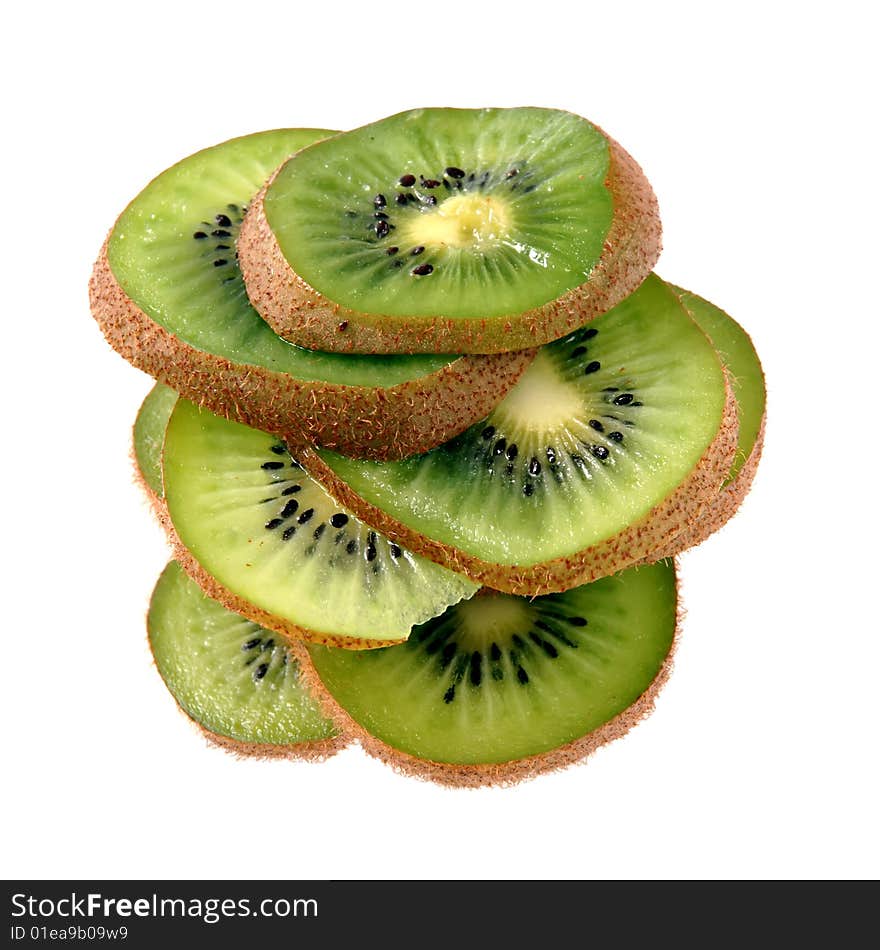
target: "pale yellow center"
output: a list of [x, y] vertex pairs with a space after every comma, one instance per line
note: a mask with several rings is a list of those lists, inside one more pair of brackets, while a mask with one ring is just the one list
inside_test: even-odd
[[560, 427], [564, 428], [583, 414], [583, 398], [576, 386], [560, 378], [559, 373], [552, 360], [543, 350], [539, 350], [535, 359], [515, 386], [498, 406], [493, 414], [500, 422], [508, 424], [512, 430], [525, 430], [536, 434], [552, 432]]
[[505, 645], [514, 633], [523, 633], [528, 630], [531, 623], [531, 609], [524, 599], [501, 593], [492, 593], [478, 596], [456, 606], [456, 618], [459, 624], [458, 644], [467, 649], [485, 650], [493, 641]]
[[462, 194], [448, 197], [435, 207], [412, 217], [406, 224], [405, 236], [415, 244], [461, 248], [496, 243], [504, 239], [510, 231], [510, 214], [506, 203], [493, 196], [478, 194]]

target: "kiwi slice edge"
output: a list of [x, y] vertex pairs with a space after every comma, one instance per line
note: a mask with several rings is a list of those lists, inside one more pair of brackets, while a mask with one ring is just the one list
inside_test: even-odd
[[727, 368], [737, 401], [740, 424], [736, 457], [720, 490], [699, 515], [664, 552], [666, 556], [675, 556], [700, 544], [721, 528], [735, 515], [751, 488], [762, 456], [766, 423], [766, 386], [762, 367], [756, 350], [747, 332], [734, 318], [706, 299], [675, 285], [668, 284], [677, 295], [685, 308], [711, 339]]
[[177, 392], [165, 384], [155, 383], [139, 407], [132, 430], [132, 459], [136, 478], [153, 506], [161, 503], [164, 498], [161, 464], [162, 447], [168, 421], [179, 396]]
[[766, 383], [762, 366], [755, 347], [748, 333], [736, 320], [712, 302], [692, 292], [672, 284], [667, 284], [679, 298], [686, 310], [711, 340], [729, 373], [739, 408], [740, 422], [736, 457], [723, 487], [729, 488], [752, 461], [752, 455], [761, 453], [766, 419]]
[[[643, 689], [607, 721], [551, 749], [530, 755], [491, 762], [452, 762], [426, 757], [396, 748], [393, 742], [380, 739], [374, 725], [362, 723], [360, 713], [352, 713], [344, 704], [350, 700], [350, 693], [344, 701], [335, 695], [326, 670], [322, 674], [322, 667], [326, 660], [344, 652], [321, 646], [307, 645], [301, 662], [304, 681], [320, 704], [325, 715], [356, 740], [366, 752], [401, 774], [451, 787], [510, 786], [581, 762], [602, 746], [622, 737], [651, 714], [659, 694], [671, 675], [680, 638], [683, 613], [675, 560], [668, 558], [649, 564], [637, 565], [611, 576], [551, 597], [563, 598], [572, 591], [580, 593], [595, 585], [624, 584], [630, 579], [644, 579], [652, 573], [669, 576], [672, 601], [663, 655], [654, 666], [633, 675], [645, 677]], [[376, 651], [377, 658], [386, 653], [405, 650], [413, 646], [411, 641]], [[486, 595], [491, 596], [497, 592], [483, 589], [474, 600], [475, 605]], [[377, 715], [381, 720], [385, 710], [380, 710]]]
[[[108, 234], [94, 267], [89, 283], [90, 309], [109, 344], [130, 363], [184, 395], [220, 414], [277, 434], [292, 444], [315, 443], [338, 447], [352, 455], [373, 458], [398, 458], [440, 443], [486, 413], [517, 380], [534, 355], [526, 351], [494, 356], [451, 356], [427, 373], [382, 387], [303, 379], [264, 365], [210, 351], [189, 342], [154, 318], [128, 295], [112, 269], [108, 248], [122, 218], [166, 175], [185, 172], [189, 162], [210, 160], [212, 152], [221, 158], [224, 147], [274, 133], [255, 133], [199, 151], [162, 173], [133, 200]], [[255, 313], [254, 333], [266, 330]], [[413, 405], [423, 405], [424, 411], [413, 413]]]
[[[320, 704], [311, 694], [302, 677], [302, 659], [304, 651], [301, 644], [274, 645], [261, 628], [210, 600], [174, 560], [162, 572], [153, 591], [147, 616], [148, 641], [155, 666], [178, 707], [210, 743], [242, 757], [324, 760], [348, 745], [352, 740], [321, 712]], [[289, 700], [277, 715], [267, 718], [261, 710], [248, 709], [247, 696], [241, 690], [271, 689], [271, 693], [259, 698], [264, 706], [271, 705], [269, 698]], [[237, 638], [241, 643], [230, 655], [221, 656]], [[234, 660], [239, 659], [237, 685]], [[212, 679], [217, 688], [206, 689]], [[234, 708], [240, 699], [242, 708]]]
[[370, 353], [496, 353], [533, 347], [555, 340], [614, 306], [637, 288], [653, 268], [660, 254], [661, 231], [656, 196], [637, 163], [619, 144], [597, 128], [608, 144], [610, 165], [605, 185], [611, 194], [614, 214], [600, 257], [585, 282], [536, 308], [499, 317], [397, 317], [354, 310], [331, 301], [298, 275], [287, 260], [265, 215], [265, 197], [283, 166], [279, 167], [250, 205], [239, 236], [240, 263], [251, 302], [280, 336], [312, 349]]

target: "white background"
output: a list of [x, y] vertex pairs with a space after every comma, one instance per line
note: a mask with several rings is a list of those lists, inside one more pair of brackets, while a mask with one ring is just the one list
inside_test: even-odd
[[[865, 3], [515, 3], [371, 4], [153, 3], [17, 5], [4, 29], [3, 264], [3, 709], [4, 751], [2, 872], [4, 877], [313, 878], [877, 877], [878, 685], [876, 439], [880, 348], [876, 280], [878, 243], [876, 74]], [[450, 790], [399, 776], [354, 748], [321, 765], [240, 761], [207, 746], [179, 713], [151, 664], [142, 623], [152, 585], [167, 558], [165, 543], [133, 483], [128, 455], [130, 425], [150, 382], [109, 349], [89, 314], [86, 289], [91, 264], [114, 217], [151, 176], [195, 150], [246, 132], [282, 126], [353, 127], [409, 107], [521, 105], [559, 106], [586, 115], [613, 134], [640, 162], [657, 190], [666, 232], [659, 274], [715, 300], [748, 327], [764, 361], [769, 387], [768, 447], [753, 491], [735, 522], [681, 562], [687, 616], [675, 671], [651, 719], [585, 764], [511, 789]]]

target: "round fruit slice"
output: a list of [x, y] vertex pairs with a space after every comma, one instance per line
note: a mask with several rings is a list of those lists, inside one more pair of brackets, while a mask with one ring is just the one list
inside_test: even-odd
[[717, 493], [729, 471], [736, 443], [735, 403], [716, 351], [667, 286], [653, 275], [629, 298], [585, 328], [543, 349], [514, 389], [485, 420], [439, 448], [403, 461], [383, 463], [356, 461], [331, 452], [302, 454], [303, 465], [342, 503], [395, 540], [490, 587], [517, 594], [541, 594], [565, 589], [616, 571], [663, 551]]
[[655, 197], [637, 164], [617, 144], [585, 119], [559, 110], [522, 108], [469, 110], [425, 109], [403, 113], [311, 146], [284, 163], [255, 200], [241, 230], [240, 253], [248, 293], [257, 309], [280, 335], [304, 346], [352, 352], [496, 352], [530, 347], [558, 338], [624, 298], [648, 275], [660, 252], [660, 229]]
[[176, 391], [158, 382], [152, 388], [139, 409], [133, 429], [133, 447], [136, 470], [147, 491], [154, 500], [161, 500], [164, 496], [161, 465], [161, 453], [168, 421], [179, 397]]
[[299, 661], [286, 645], [278, 642], [272, 633], [229, 611], [205, 595], [174, 561], [164, 569], [153, 593], [148, 614], [149, 643], [161, 677], [178, 704], [211, 740], [242, 755], [325, 758], [348, 743], [326, 717], [302, 681]]
[[733, 463], [720, 492], [705, 508], [695, 523], [680, 535], [669, 550], [671, 556], [702, 542], [726, 523], [736, 512], [751, 487], [762, 454], [766, 416], [766, 390], [762, 367], [753, 343], [746, 332], [733, 318], [705, 299], [673, 285], [674, 290], [689, 313], [709, 337], [719, 353], [728, 371], [737, 404], [739, 423], [737, 448]]
[[602, 744], [623, 734], [651, 710], [655, 696], [669, 673], [677, 620], [676, 585], [673, 562], [664, 561], [632, 569], [561, 594], [530, 599], [492, 592], [451, 608], [444, 615], [416, 628], [407, 644], [361, 653], [322, 647], [308, 647], [313, 669], [303, 668], [318, 695], [324, 694], [325, 708], [373, 754], [409, 773], [457, 786], [512, 782], [577, 761]]
[[496, 357], [357, 357], [308, 351], [279, 339], [249, 304], [237, 262], [235, 243], [245, 206], [282, 159], [329, 133], [315, 130], [279, 130], [242, 137], [199, 152], [158, 176], [123, 212], [101, 252], [90, 283], [91, 309], [111, 345], [133, 364], [215, 412], [281, 435], [292, 444], [309, 439], [353, 454], [379, 458], [399, 457], [437, 445], [486, 413], [514, 383], [531, 358], [527, 353]]
[[405, 640], [412, 627], [476, 592], [476, 585], [453, 572], [414, 555], [362, 523], [305, 473], [284, 444], [272, 435], [223, 419], [181, 398], [175, 406], [167, 427], [163, 455], [163, 477], [170, 532], [177, 545], [177, 558], [210, 596], [259, 624], [291, 637], [363, 648]]

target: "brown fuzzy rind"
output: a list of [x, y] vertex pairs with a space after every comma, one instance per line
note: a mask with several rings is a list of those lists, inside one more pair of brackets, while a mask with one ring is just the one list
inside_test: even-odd
[[701, 543], [725, 525], [736, 513], [751, 488], [762, 454], [766, 421], [766, 412], [762, 418], [758, 434], [752, 450], [739, 472], [731, 482], [723, 487], [716, 497], [706, 505], [695, 521], [678, 536], [667, 550], [653, 560], [669, 557], [674, 557]]
[[248, 743], [212, 732], [188, 715], [184, 709], [178, 704], [182, 711], [199, 729], [209, 743], [237, 756], [243, 758], [299, 760], [313, 762], [324, 761], [352, 743], [352, 737], [341, 732], [331, 739], [307, 741], [286, 745], [266, 743]]
[[[304, 681], [319, 703], [323, 712], [345, 734], [358, 741], [366, 752], [402, 774], [452, 787], [510, 786], [583, 761], [597, 749], [623, 736], [651, 714], [655, 706], [656, 698], [672, 672], [674, 655], [679, 641], [683, 611], [678, 603], [676, 613], [676, 627], [670, 649], [660, 669], [649, 686], [633, 704], [596, 730], [551, 751], [502, 763], [480, 764], [453, 764], [424, 759], [398, 750], [372, 735], [352, 718], [325, 687], [307, 651], [303, 650], [304, 657], [299, 660]], [[678, 599], [678, 584], [676, 580], [676, 595]]]
[[606, 136], [610, 149], [610, 169], [605, 183], [612, 195], [614, 215], [601, 255], [588, 281], [543, 306], [519, 314], [490, 318], [398, 317], [354, 311], [333, 303], [296, 274], [283, 254], [265, 215], [263, 199], [278, 170], [249, 206], [238, 239], [239, 261], [252, 305], [279, 335], [302, 346], [327, 351], [374, 353], [496, 353], [535, 347], [559, 338], [616, 305], [638, 287], [651, 271], [661, 251], [661, 227], [656, 197], [638, 164], [619, 144]]
[[278, 435], [294, 447], [312, 442], [347, 454], [379, 460], [397, 459], [432, 449], [486, 416], [515, 384], [534, 357], [534, 351], [486, 356], [462, 356], [433, 374], [385, 388], [377, 388], [305, 381], [257, 366], [236, 363], [186, 344], [154, 321], [127, 296], [111, 271], [105, 242], [88, 285], [92, 312], [110, 345], [128, 361], [202, 407], [224, 417]]
[[643, 518], [611, 538], [575, 553], [533, 565], [506, 565], [489, 562], [424, 535], [367, 501], [346, 483], [311, 449], [307, 449], [298, 457], [308, 474], [324, 486], [337, 501], [374, 529], [410, 550], [490, 588], [517, 595], [535, 596], [563, 591], [614, 573], [641, 561], [658, 560], [687, 526], [695, 523], [707, 505], [714, 500], [730, 470], [736, 448], [738, 431], [736, 403], [730, 383], [726, 381], [726, 401], [719, 430], [698, 463], [678, 487]]
[[146, 479], [139, 465], [136, 452], [132, 443], [129, 454], [133, 469], [134, 481], [141, 491], [157, 521], [162, 522], [163, 517], [167, 517], [164, 500], [153, 491]]

